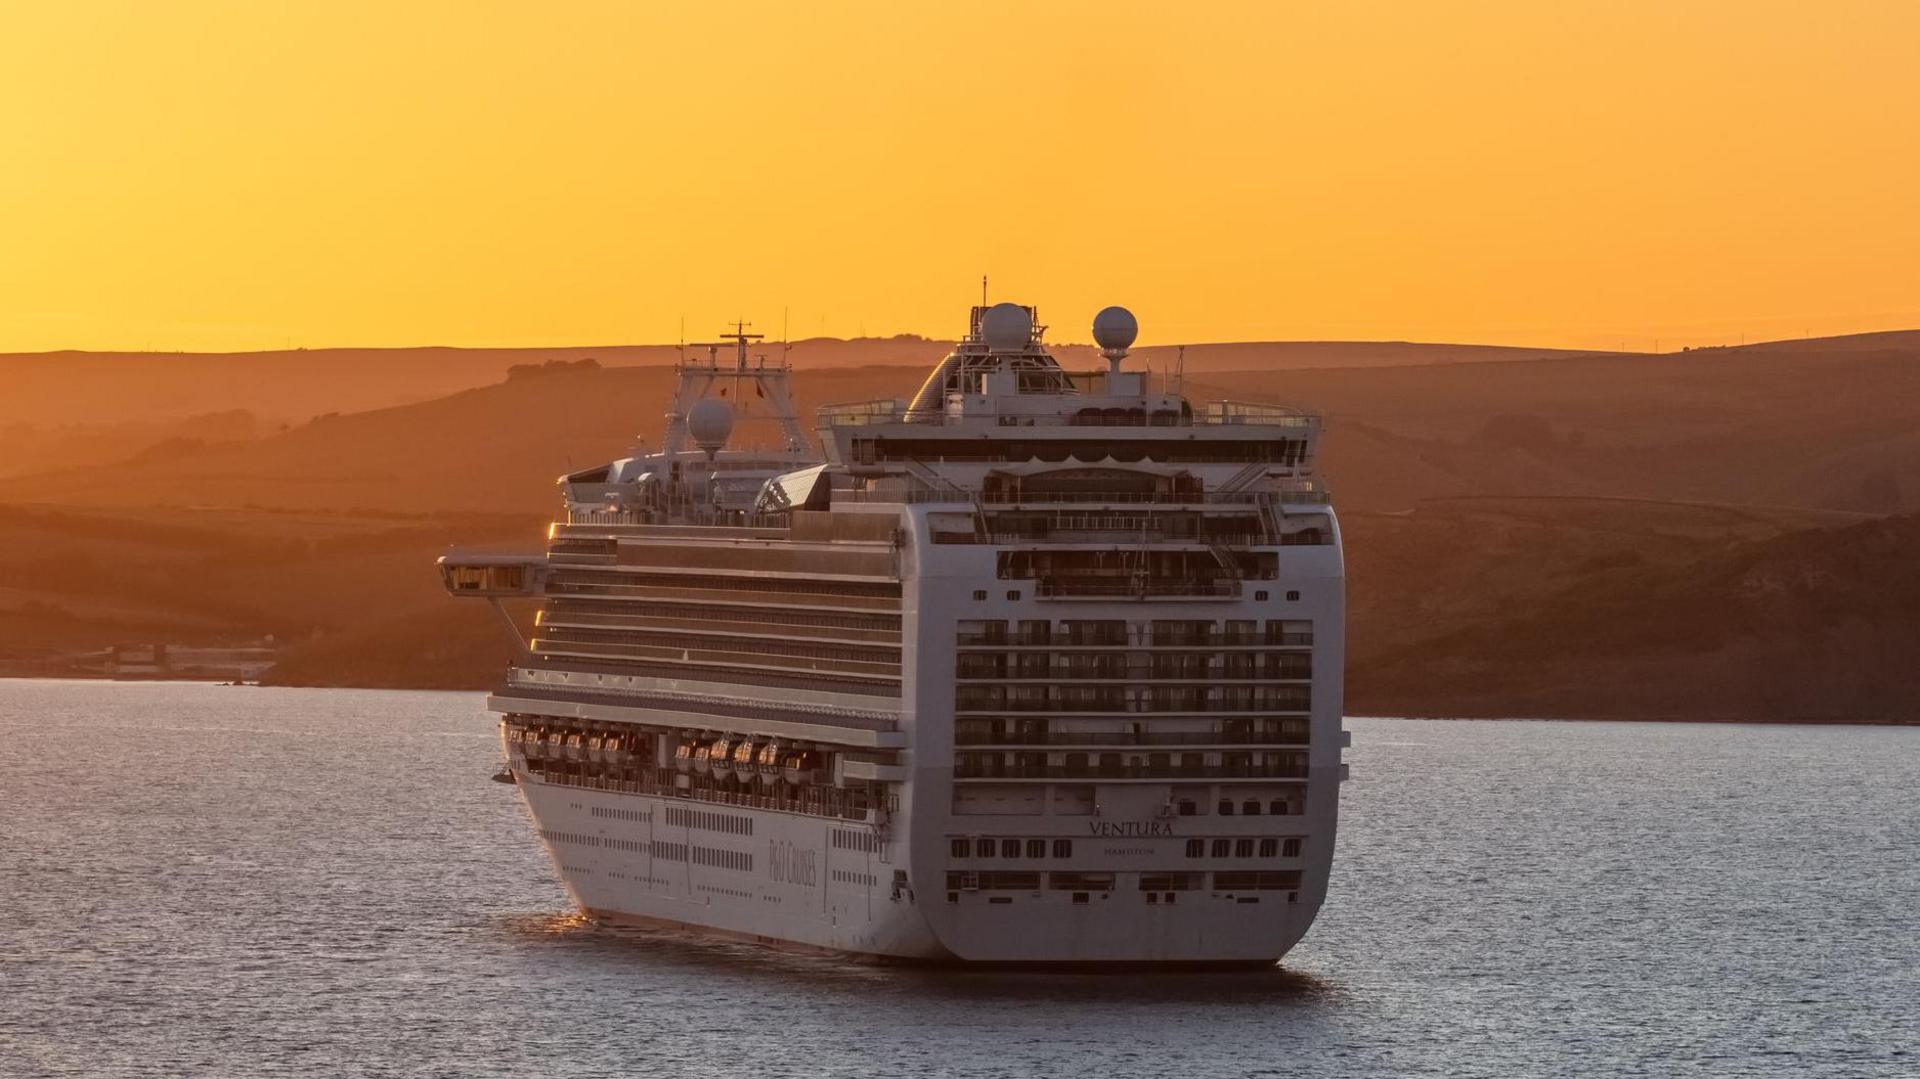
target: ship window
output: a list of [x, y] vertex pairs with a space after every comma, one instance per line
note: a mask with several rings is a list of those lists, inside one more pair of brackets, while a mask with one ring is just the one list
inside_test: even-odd
[[973, 594], [974, 601], [984, 601], [987, 597], [987, 590], [975, 590]]
[[1230, 800], [1224, 799], [1219, 802], [1218, 809], [1219, 814], [1225, 816], [1229, 816], [1234, 814], [1234, 803]]
[[986, 859], [994, 858], [995, 850], [995, 845], [993, 840], [989, 839], [982, 839], [977, 842], [975, 857]]
[[1055, 839], [1053, 843], [1053, 857], [1058, 858], [1068, 858], [1072, 856], [1073, 842], [1068, 839]]
[[1075, 892], [1072, 896], [1072, 903], [1077, 904], [1087, 904], [1089, 901], [1089, 893], [1083, 892]]
[[971, 844], [969, 840], [962, 838], [951, 840], [951, 855], [956, 858], [966, 858], [970, 856], [971, 850]]
[[1243, 815], [1259, 815], [1261, 811], [1261, 806], [1259, 801], [1254, 799], [1247, 799], [1242, 806], [1242, 811]]
[[1046, 841], [1042, 839], [1031, 839], [1026, 842], [1026, 857], [1031, 858], [1046, 858]]
[[1202, 857], [1204, 853], [1205, 841], [1201, 839], [1189, 839], [1186, 844], [1185, 851], [1187, 857], [1192, 858]]
[[1278, 843], [1276, 839], [1272, 838], [1265, 838], [1260, 841], [1259, 848], [1259, 857], [1272, 857], [1276, 855], [1278, 848]]
[[1270, 809], [1271, 814], [1282, 815], [1289, 813], [1288, 805], [1284, 799], [1275, 799], [1271, 802]]
[[1016, 601], [1021, 598], [1021, 592], [1018, 590], [1009, 590], [1006, 595], [1006, 599]]
[[1178, 804], [1178, 813], [1182, 816], [1190, 816], [1197, 815], [1197, 805], [1192, 799], [1181, 799]]
[[1297, 857], [1301, 854], [1302, 841], [1298, 836], [1286, 839], [1283, 848], [1283, 856], [1288, 857]]
[[1298, 601], [1300, 598], [1300, 592], [1296, 590], [1289, 590], [1286, 594], [1287, 601]]
[[1003, 839], [1001, 843], [1001, 856], [1008, 859], [1018, 858], [1020, 854], [1020, 841], [1015, 839]]
[[1213, 857], [1217, 858], [1228, 857], [1231, 848], [1232, 840], [1224, 839], [1213, 839], [1211, 853]]
[[1257, 590], [1254, 595], [1254, 599], [1257, 601], [1266, 601], [1269, 597], [1269, 593], [1264, 590]]
[[1244, 858], [1254, 856], [1254, 841], [1249, 838], [1243, 838], [1235, 841], [1234, 856]]

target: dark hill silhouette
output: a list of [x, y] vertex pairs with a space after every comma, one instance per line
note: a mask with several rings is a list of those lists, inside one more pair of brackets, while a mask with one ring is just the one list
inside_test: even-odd
[[[1483, 601], [1473, 618], [1450, 617], [1408, 640], [1366, 637], [1353, 658], [1353, 707], [1379, 714], [1513, 715], [1920, 723], [1920, 557], [1920, 515], [1885, 518], [1732, 543], [1674, 535], [1676, 514], [1663, 506], [1656, 542], [1638, 546], [1595, 542], [1596, 536], [1524, 536], [1489, 522], [1487, 509], [1438, 508], [1429, 521], [1395, 523], [1402, 544], [1417, 535], [1428, 567], [1446, 569], [1449, 533], [1469, 528], [1483, 541], [1535, 557], [1585, 542], [1593, 548], [1557, 586], [1539, 587], [1528, 604]], [[1378, 607], [1421, 593], [1401, 563], [1383, 557], [1385, 541], [1357, 558], [1357, 587]], [[1484, 575], [1479, 580], [1498, 592], [1508, 582]], [[1373, 624], [1368, 612], [1356, 611], [1356, 622]], [[1565, 528], [1564, 521], [1535, 527]]]
[[[1378, 712], [1785, 717], [1859, 709], [1920, 715], [1920, 697], [1839, 695], [1825, 712], [1799, 691], [1733, 692], [1741, 678], [1842, 678], [1846, 654], [1884, 657], [1911, 643], [1874, 591], [1889, 550], [1914, 557], [1910, 524], [1884, 533], [1830, 530], [1873, 515], [1920, 510], [1920, 335], [1874, 335], [1873, 347], [1807, 341], [1656, 356], [1562, 356], [1520, 361], [1195, 373], [1189, 363], [1189, 393], [1313, 404], [1332, 415], [1323, 457], [1345, 515], [1352, 570], [1353, 708]], [[0, 670], [41, 670], [51, 651], [154, 638], [211, 642], [274, 634], [291, 643], [279, 680], [328, 684], [486, 686], [500, 669], [497, 627], [439, 595], [430, 560], [450, 542], [538, 546], [559, 473], [626, 453], [636, 436], [657, 441], [671, 371], [544, 352], [494, 369], [487, 386], [279, 427], [233, 416], [203, 420], [209, 438], [163, 423], [112, 466], [87, 462], [0, 480], [0, 539], [10, 558], [0, 577]], [[924, 366], [824, 366], [796, 379], [805, 405], [911, 393]], [[1743, 608], [1729, 598], [1740, 581], [1801, 578], [1737, 577], [1731, 567], [1795, 565], [1832, 584], [1833, 607]], [[1636, 652], [1634, 626], [1684, 627], [1699, 649], [1654, 635]], [[1815, 558], [1829, 544], [1859, 545], [1856, 557]], [[743, 423], [736, 441], [771, 440], [766, 427]], [[1817, 614], [1831, 633], [1810, 638], [1797, 621]]]
[[[1308, 403], [1332, 415], [1324, 457], [1344, 507], [1402, 510], [1421, 498], [1473, 494], [1570, 494], [1766, 504], [1888, 512], [1920, 508], [1920, 349], [1822, 350], [1807, 342], [1787, 351], [1711, 350], [1661, 356], [1586, 356], [1511, 362], [1218, 373], [1188, 378], [1189, 394]], [[0, 501], [143, 505], [256, 505], [294, 509], [375, 509], [388, 512], [543, 512], [552, 504], [551, 480], [564, 471], [625, 453], [639, 437], [657, 440], [671, 375], [667, 368], [554, 366], [541, 377], [513, 379], [416, 404], [321, 418], [259, 440], [172, 446], [159, 458], [0, 480]], [[804, 404], [910, 394], [923, 372], [911, 367], [848, 367], [805, 371], [796, 381]], [[770, 433], [747, 426], [739, 438], [770, 440]]]
[[[348, 348], [217, 354], [73, 352], [0, 355], [0, 477], [104, 463], [174, 438], [223, 438], [196, 430], [197, 418], [215, 412], [251, 414], [263, 433], [332, 413], [352, 413], [422, 402], [502, 380], [512, 371], [592, 361], [603, 367], [665, 367], [682, 353], [673, 344], [498, 349], [441, 348]], [[1518, 360], [1570, 355], [1556, 350], [1395, 342], [1256, 342], [1193, 345], [1186, 350], [1185, 367], [1190, 374], [1230, 369], [1283, 370], [1312, 367], [1340, 368]], [[903, 335], [889, 338], [809, 338], [793, 341], [788, 351], [771, 341], [759, 351], [776, 360], [783, 355], [809, 373], [876, 365], [925, 369], [947, 352], [952, 342]], [[1055, 349], [1064, 363], [1088, 369], [1102, 365], [1089, 344], [1066, 344]], [[1177, 347], [1142, 348], [1138, 362], [1164, 372], [1174, 367]]]

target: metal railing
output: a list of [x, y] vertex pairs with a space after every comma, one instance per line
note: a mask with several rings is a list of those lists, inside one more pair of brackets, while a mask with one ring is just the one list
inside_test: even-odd
[[1000, 733], [990, 732], [956, 731], [954, 741], [955, 746], [1019, 748], [1029, 746], [1058, 748], [1079, 746], [1124, 747], [1186, 746], [1230, 747], [1242, 746], [1307, 748], [1310, 734], [1303, 730], [1298, 732], [1236, 733], [1217, 731], [1144, 732], [1121, 731], [1103, 732], [1049, 732], [1037, 737], [1016, 731]]
[[[1212, 401], [1187, 414], [1168, 411], [1102, 409], [1098, 416], [1061, 415], [1061, 425], [1132, 427], [1243, 425], [1294, 427], [1315, 427], [1322, 421], [1317, 412], [1277, 404], [1239, 401]], [[826, 429], [902, 422], [944, 424], [948, 418], [945, 409], [911, 415], [906, 402], [897, 398], [825, 405], [816, 409], [816, 427]], [[967, 418], [980, 418], [1024, 420], [1055, 418], [1024, 412], [1004, 413], [981, 411], [967, 413]]]
[[963, 647], [1031, 647], [1054, 646], [1125, 648], [1248, 646], [1264, 645], [1298, 647], [1313, 645], [1313, 634], [1309, 632], [1246, 633], [1217, 631], [1210, 633], [1181, 634], [1142, 632], [1114, 635], [1058, 632], [1045, 634], [1032, 634], [1010, 630], [997, 633], [959, 632], [955, 643]]
[[656, 768], [631, 769], [609, 774], [574, 773], [551, 766], [558, 762], [528, 761], [529, 774], [543, 782], [592, 790], [674, 798], [720, 805], [857, 821], [872, 820], [872, 810], [897, 811], [897, 798], [856, 789], [779, 786], [763, 791], [725, 788], [708, 777], [685, 775], [672, 769]]
[[1141, 579], [1115, 582], [1069, 578], [1042, 577], [1035, 579], [1035, 596], [1042, 598], [1100, 597], [1129, 598], [1157, 596], [1233, 597], [1241, 594], [1242, 586], [1238, 580]]
[[994, 779], [1060, 779], [1083, 780], [1110, 779], [1307, 779], [1309, 770], [1303, 765], [1246, 765], [1184, 766], [1173, 764], [1157, 767], [1145, 762], [1117, 767], [1101, 767], [1090, 762], [1088, 766], [1004, 764], [997, 768], [986, 762], [962, 756], [956, 760], [953, 777], [957, 780]]

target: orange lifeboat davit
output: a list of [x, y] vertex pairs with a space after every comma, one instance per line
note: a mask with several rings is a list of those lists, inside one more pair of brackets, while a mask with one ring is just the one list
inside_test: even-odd
[[781, 749], [775, 742], [769, 741], [760, 748], [756, 758], [756, 777], [762, 784], [770, 786], [781, 777]]
[[708, 747], [705, 762], [696, 757], [696, 772], [703, 775], [710, 774], [717, 779], [726, 777], [731, 771], [730, 757], [732, 746], [728, 739], [723, 738], [715, 741]]
[[742, 739], [734, 748], [732, 754], [732, 773], [741, 783], [751, 783], [755, 775], [757, 749], [750, 740]]

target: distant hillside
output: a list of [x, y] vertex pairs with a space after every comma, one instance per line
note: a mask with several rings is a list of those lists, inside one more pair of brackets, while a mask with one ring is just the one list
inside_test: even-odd
[[[1657, 356], [1562, 356], [1520, 361], [1192, 373], [1191, 396], [1278, 400], [1321, 408], [1330, 418], [1322, 453], [1349, 539], [1352, 709], [1365, 712], [1783, 718], [1897, 717], [1915, 700], [1899, 674], [1914, 653], [1902, 565], [1920, 565], [1911, 515], [1884, 525], [1861, 523], [1920, 510], [1920, 335], [1875, 335], [1874, 347], [1798, 342]], [[273, 634], [289, 646], [277, 680], [310, 684], [486, 686], [505, 657], [490, 615], [440, 595], [431, 560], [450, 543], [537, 547], [560, 473], [626, 453], [637, 438], [657, 442], [672, 373], [665, 366], [608, 366], [545, 354], [498, 368], [487, 383], [424, 400], [278, 425], [244, 412], [138, 424], [29, 475], [0, 476], [0, 673], [40, 670], [60, 651], [153, 640], [211, 644]], [[795, 379], [804, 405], [910, 395], [926, 371], [915, 365], [822, 367]], [[745, 422], [735, 444], [772, 441], [766, 423]], [[0, 430], [0, 447], [26, 444], [34, 432]]]
[[[1403, 510], [1426, 498], [1474, 495], [1587, 495], [1790, 506], [1883, 513], [1920, 510], [1920, 352], [1883, 349], [1824, 352], [1810, 346], [1780, 351], [1709, 350], [1663, 356], [1583, 356], [1515, 362], [1217, 373], [1189, 377], [1189, 395], [1283, 401], [1323, 409], [1330, 418], [1322, 458], [1344, 509]], [[516, 377], [419, 403], [324, 417], [250, 440], [180, 440], [108, 467], [92, 462], [0, 480], [0, 502], [106, 505], [211, 505], [422, 513], [542, 513], [552, 505], [554, 476], [626, 453], [639, 438], [657, 442], [672, 374], [664, 367], [599, 368], [556, 364], [535, 377]], [[803, 405], [911, 394], [925, 373], [921, 367], [848, 367], [816, 370], [794, 380]], [[745, 423], [735, 441], [771, 441], [771, 431]]]
[[[499, 381], [516, 368], [590, 360], [607, 367], [665, 367], [682, 353], [674, 344], [495, 349], [428, 348], [326, 349], [220, 354], [66, 352], [0, 355], [0, 477], [99, 464], [176, 439], [212, 439], [194, 430], [196, 418], [214, 414], [251, 416], [262, 434], [327, 414], [362, 412], [430, 400]], [[1184, 368], [1191, 373], [1233, 369], [1335, 368], [1536, 359], [1569, 354], [1537, 349], [1388, 342], [1270, 342], [1192, 345], [1187, 351]], [[784, 355], [807, 380], [840, 369], [884, 365], [924, 370], [950, 350], [952, 342], [905, 335], [888, 338], [795, 340], [785, 352], [778, 342], [764, 342], [756, 352], [776, 362]], [[1065, 365], [1090, 369], [1103, 365], [1088, 344], [1065, 344], [1054, 349]], [[1177, 347], [1140, 349], [1136, 363], [1164, 372], [1175, 367]], [[689, 346], [687, 355], [703, 355], [705, 350]]]
[[[0, 501], [117, 506], [255, 506], [299, 511], [332, 510], [398, 513], [545, 513], [554, 505], [556, 476], [623, 455], [641, 439], [659, 441], [672, 372], [661, 367], [595, 368], [566, 367], [535, 377], [516, 378], [426, 402], [351, 414], [329, 415], [252, 442], [211, 444], [151, 459], [0, 481]], [[803, 406], [912, 392], [916, 371], [855, 368], [823, 372], [797, 384]], [[734, 444], [774, 444], [774, 433], [766, 424], [741, 423]]]
[[[1595, 544], [1590, 553], [1533, 583], [1529, 602], [1498, 602], [1516, 577], [1538, 577], [1574, 539], [1501, 535], [1471, 517], [1405, 526], [1396, 540], [1361, 535], [1353, 569], [1356, 591], [1368, 598], [1357, 612], [1350, 709], [1371, 714], [1594, 717], [1920, 723], [1920, 515], [1788, 533], [1688, 551], [1686, 541], [1671, 535], [1642, 542]], [[1469, 616], [1458, 601], [1438, 604], [1385, 549], [1423, 533], [1424, 570], [1484, 567], [1473, 583], [1494, 593]], [[1534, 566], [1510, 562], [1497, 572], [1483, 553], [1464, 556], [1445, 536], [1471, 526], [1475, 541], [1495, 549], [1524, 550]], [[1408, 619], [1426, 626], [1410, 639], [1361, 633], [1397, 601], [1409, 605]]]
[[[520, 348], [346, 348], [215, 354], [65, 352], [0, 355], [0, 429], [15, 423], [47, 427], [169, 421], [215, 411], [247, 410], [269, 423], [302, 422], [320, 414], [364, 411], [427, 400], [499, 381], [515, 366], [592, 358], [604, 366], [668, 366], [680, 355], [675, 345], [611, 345]], [[789, 358], [803, 369], [887, 363], [927, 364], [945, 353], [945, 344], [905, 335], [897, 338], [811, 339], [794, 342]], [[781, 348], [775, 342], [759, 350], [777, 359]]]
[[[676, 344], [500, 348], [405, 347], [305, 349], [234, 353], [106, 352], [0, 353], [0, 427], [23, 422], [51, 425], [162, 421], [215, 411], [247, 410], [274, 422], [304, 420], [325, 412], [361, 411], [432, 398], [499, 380], [513, 366], [593, 358], [605, 366], [668, 366], [682, 353]], [[1379, 342], [1243, 342], [1188, 345], [1185, 360], [1188, 372], [1236, 369], [1346, 368], [1533, 359], [1578, 354], [1560, 350], [1502, 346]], [[874, 365], [928, 366], [952, 349], [952, 340], [901, 335], [887, 338], [802, 338], [783, 351], [779, 341], [762, 341], [754, 351], [777, 361], [783, 354], [801, 372]], [[1091, 343], [1062, 341], [1054, 349], [1069, 366], [1100, 366]], [[1143, 347], [1139, 354], [1159, 369], [1173, 365], [1178, 345]], [[706, 350], [690, 345], [687, 355], [702, 356]]]

